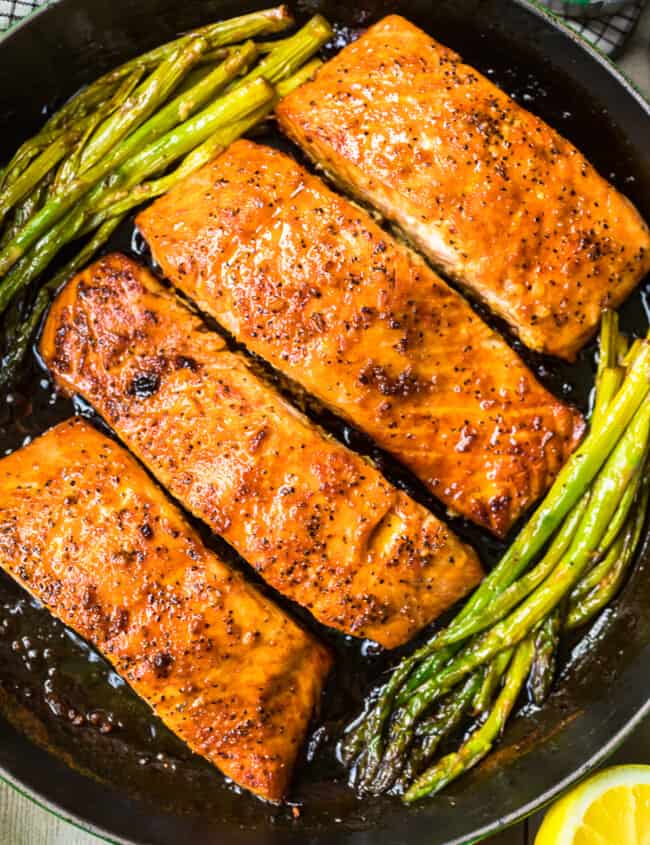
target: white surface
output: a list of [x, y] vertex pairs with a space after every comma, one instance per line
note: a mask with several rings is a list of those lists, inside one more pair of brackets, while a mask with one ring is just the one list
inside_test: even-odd
[[[5, 785], [0, 783], [0, 845], [99, 845], [101, 840], [83, 833], [41, 809]], [[623, 68], [637, 83], [642, 89], [650, 94], [650, 5], [645, 11], [640, 24], [620, 63]], [[648, 754], [650, 760], [650, 748]]]

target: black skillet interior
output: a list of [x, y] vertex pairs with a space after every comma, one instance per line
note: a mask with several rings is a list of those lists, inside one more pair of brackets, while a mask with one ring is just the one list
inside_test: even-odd
[[[336, 736], [380, 673], [396, 659], [319, 627], [291, 608], [335, 647], [340, 657], [298, 771], [293, 798], [301, 807], [298, 819], [289, 808], [272, 808], [239, 791], [171, 736], [91, 649], [49, 616], [3, 575], [0, 584], [0, 764], [10, 778], [63, 813], [127, 842], [169, 845], [186, 839], [196, 845], [220, 842], [403, 843], [435, 845], [473, 840], [528, 812], [552, 795], [553, 790], [609, 751], [621, 732], [638, 720], [647, 707], [646, 672], [650, 664], [650, 586], [644, 572], [650, 558], [647, 540], [634, 574], [614, 608], [603, 615], [586, 638], [567, 647], [563, 674], [556, 691], [541, 712], [524, 705], [495, 754], [479, 769], [437, 798], [407, 810], [396, 799], [356, 800], [332, 751]], [[530, 5], [502, 0], [451, 0], [345, 4], [331, 0], [306, 0], [296, 9], [302, 18], [321, 10], [337, 28], [332, 50], [342, 45], [361, 27], [391, 11], [399, 11], [454, 48], [584, 149], [597, 167], [650, 216], [650, 157], [647, 152], [648, 108], [606, 64], [584, 50]], [[43, 121], [44, 112], [105, 69], [188, 28], [264, 5], [213, 0], [181, 4], [168, 0], [61, 0], [5, 40], [0, 49], [0, 162]], [[21, 385], [0, 398], [0, 451], [11, 450], [74, 411], [72, 404], [56, 396], [36, 362]], [[571, 367], [522, 353], [548, 387], [586, 409], [593, 380], [593, 346]], [[418, 485], [356, 433], [312, 409], [319, 420], [356, 449], [372, 452], [393, 479], [437, 510]], [[622, 327], [629, 332], [646, 331], [648, 283], [623, 308]], [[486, 561], [493, 562], [501, 547], [460, 522], [455, 527], [477, 545]], [[119, 231], [111, 246], [146, 257], [130, 222]], [[271, 131], [262, 140], [290, 147]]]

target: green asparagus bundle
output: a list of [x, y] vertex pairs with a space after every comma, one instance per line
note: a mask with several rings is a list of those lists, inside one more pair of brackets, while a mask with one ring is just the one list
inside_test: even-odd
[[[278, 97], [307, 80], [321, 63], [312, 57], [331, 36], [331, 26], [318, 15], [293, 35], [258, 46], [243, 39], [285, 31], [294, 21], [283, 5], [203, 27], [132, 60], [110, 72], [78, 94], [49, 120], [38, 135], [24, 143], [0, 174], [0, 316], [4, 315], [5, 353], [0, 371], [0, 386], [14, 379], [52, 293], [101, 248], [127, 213], [140, 204], [155, 197], [223, 151], [233, 141], [269, 115]], [[71, 242], [86, 238], [77, 256], [48, 281], [44, 276], [54, 258]]]
[[[433, 794], [481, 760], [495, 743], [525, 686], [534, 702], [541, 704], [551, 688], [561, 632], [587, 624], [620, 590], [641, 536], [648, 505], [648, 454], [650, 435], [650, 337], [635, 342], [630, 349], [618, 329], [616, 313], [608, 312], [603, 316], [594, 408], [587, 436], [560, 473], [547, 496], [496, 567], [489, 574], [451, 623], [398, 665], [362, 715], [348, 729], [340, 744], [341, 759], [352, 769], [351, 779], [360, 791], [375, 794], [401, 787], [406, 803]], [[432, 763], [437, 747], [464, 724], [472, 730], [457, 751]]]

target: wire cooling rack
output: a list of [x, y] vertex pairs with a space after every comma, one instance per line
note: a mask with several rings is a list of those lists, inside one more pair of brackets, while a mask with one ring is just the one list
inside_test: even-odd
[[645, 0], [639, 0], [639, 2], [630, 3], [616, 14], [603, 17], [584, 20], [568, 19], [566, 23], [602, 52], [612, 57], [619, 55], [627, 40], [638, 22]]
[[0, 0], [0, 31], [5, 30], [11, 25], [32, 12], [38, 7], [45, 4], [48, 0]]

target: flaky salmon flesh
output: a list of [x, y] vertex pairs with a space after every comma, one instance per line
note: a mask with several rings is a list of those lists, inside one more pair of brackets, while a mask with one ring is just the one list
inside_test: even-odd
[[356, 637], [368, 637], [389, 648], [402, 644], [468, 592], [480, 580], [481, 570], [476, 554], [433, 514], [387, 482], [372, 465], [328, 436], [285, 401], [277, 390], [249, 369], [244, 358], [227, 350], [226, 343], [145, 269], [122, 255], [113, 255], [99, 261], [70, 282], [53, 304], [41, 341], [41, 353], [59, 387], [86, 398], [178, 501], [227, 540], [272, 587], [310, 610], [319, 621]]
[[276, 108], [280, 126], [317, 164], [354, 195], [373, 206], [392, 222], [440, 269], [506, 321], [529, 348], [571, 360], [596, 331], [603, 308], [617, 308], [650, 269], [650, 231], [633, 205], [599, 174], [571, 143], [448, 49], [401, 16], [391, 15], [378, 22], [321, 68], [314, 79], [285, 97]]
[[216, 160], [182, 182], [140, 214], [136, 222], [168, 279], [244, 344], [346, 420], [359, 427], [418, 476], [447, 507], [501, 536], [545, 491], [581, 437], [585, 423], [578, 412], [544, 390], [514, 351], [415, 253], [388, 235], [367, 213], [340, 196], [282, 152], [248, 141], [238, 141]]
[[332, 661], [328, 651], [210, 550], [136, 461], [123, 448], [80, 419], [64, 422], [0, 462], [0, 566], [63, 622], [98, 649], [171, 731], [237, 783], [264, 798], [277, 801], [285, 795], [295, 762]]

